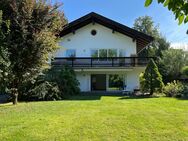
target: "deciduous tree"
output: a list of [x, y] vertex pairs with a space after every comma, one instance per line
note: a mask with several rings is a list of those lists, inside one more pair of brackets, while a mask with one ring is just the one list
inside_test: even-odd
[[24, 82], [30, 80], [39, 74], [42, 69], [46, 66], [50, 56], [58, 47], [58, 37], [56, 36], [60, 31], [66, 21], [63, 12], [58, 10], [60, 5], [52, 5], [45, 0], [0, 0], [0, 10], [3, 10], [3, 19], [10, 21], [10, 33], [7, 37], [8, 41], [7, 42], [7, 50], [9, 55], [8, 60], [9, 58], [10, 64], [9, 69], [11, 73], [8, 74], [9, 84], [8, 88], [12, 91], [13, 100], [13, 104], [17, 104], [17, 98], [19, 93], [19, 89]]
[[163, 74], [165, 82], [167, 82], [178, 79], [179, 78], [181, 73], [181, 69], [185, 66], [188, 65], [188, 57], [187, 53], [186, 53], [181, 49], [171, 49], [164, 51], [162, 54], [162, 58], [160, 58], [159, 62], [161, 66], [159, 68], [160, 70]]
[[[175, 19], [178, 19], [180, 25], [182, 22], [187, 23], [188, 21], [188, 1], [186, 0], [157, 0], [157, 2], [162, 4], [165, 6], [163, 7], [168, 7], [168, 9], [174, 13], [175, 17]], [[145, 2], [145, 6], [148, 7], [150, 4], [151, 6], [151, 4], [153, 0], [146, 0]]]
[[155, 24], [151, 17], [147, 16], [142, 16], [144, 17], [139, 17], [135, 20], [133, 28], [137, 30], [153, 37], [154, 37], [155, 40], [146, 48], [139, 53], [139, 56], [154, 56], [161, 57], [162, 53], [161, 52], [168, 49], [170, 45], [169, 43], [164, 36], [162, 36], [159, 30], [159, 26]]

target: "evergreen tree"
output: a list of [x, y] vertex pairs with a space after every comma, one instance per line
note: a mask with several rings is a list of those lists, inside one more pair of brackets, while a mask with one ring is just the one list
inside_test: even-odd
[[144, 72], [141, 84], [144, 91], [149, 91], [151, 96], [155, 91], [155, 90], [159, 89], [160, 91], [164, 85], [162, 80], [162, 76], [160, 74], [158, 70], [158, 68], [153, 59], [151, 59], [146, 68], [145, 72]]

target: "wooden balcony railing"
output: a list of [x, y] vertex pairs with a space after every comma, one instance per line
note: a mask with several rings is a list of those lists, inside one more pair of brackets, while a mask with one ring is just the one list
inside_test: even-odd
[[86, 57], [79, 57], [69, 58], [57, 57], [56, 59], [55, 57], [53, 61], [52, 59], [52, 65], [55, 66], [59, 66], [68, 65], [75, 68], [98, 68], [103, 67], [101, 68], [108, 67], [130, 67], [145, 66], [147, 65], [149, 61], [152, 57], [102, 57], [98, 58]]

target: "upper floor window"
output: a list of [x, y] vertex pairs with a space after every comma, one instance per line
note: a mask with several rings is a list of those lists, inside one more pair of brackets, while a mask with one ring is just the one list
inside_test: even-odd
[[120, 49], [119, 52], [119, 57], [125, 57], [125, 49]]
[[108, 49], [108, 57], [117, 57], [117, 49]]
[[93, 49], [92, 51], [91, 49], [91, 57], [95, 58], [98, 57], [98, 50], [97, 49]]
[[117, 57], [118, 56], [118, 52], [117, 49], [92, 49], [91, 52], [91, 57]]
[[76, 50], [74, 49], [70, 49], [66, 50], [66, 57], [76, 57]]

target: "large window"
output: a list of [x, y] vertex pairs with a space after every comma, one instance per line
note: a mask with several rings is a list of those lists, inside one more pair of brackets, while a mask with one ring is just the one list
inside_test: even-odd
[[125, 57], [125, 49], [120, 49], [119, 52], [119, 57]]
[[76, 50], [74, 49], [70, 49], [66, 50], [66, 57], [76, 57]]
[[[91, 52], [91, 57], [101, 57], [103, 58], [108, 57], [117, 57], [118, 55], [117, 49], [92, 49]], [[105, 59], [100, 59], [103, 60], [107, 60]]]
[[109, 85], [109, 90], [119, 90], [123, 89], [125, 84], [124, 83], [124, 75], [112, 74], [110, 76], [109, 74], [108, 87]]
[[98, 50], [97, 49], [93, 49], [92, 51], [91, 49], [91, 57], [96, 58], [94, 57], [98, 57]]
[[108, 49], [108, 57], [117, 57], [117, 49]]

